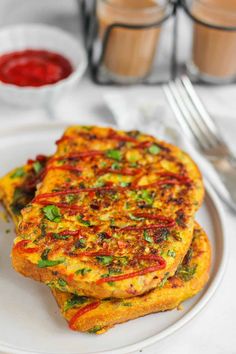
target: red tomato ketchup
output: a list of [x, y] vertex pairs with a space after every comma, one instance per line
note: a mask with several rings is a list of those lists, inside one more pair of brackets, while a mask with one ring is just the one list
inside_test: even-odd
[[23, 87], [26, 86], [36, 87], [53, 84], [68, 77], [73, 72], [73, 68], [69, 60], [60, 54], [44, 50], [38, 50], [28, 49], [26, 50], [11, 52], [0, 56], [0, 81], [5, 83], [12, 84]]

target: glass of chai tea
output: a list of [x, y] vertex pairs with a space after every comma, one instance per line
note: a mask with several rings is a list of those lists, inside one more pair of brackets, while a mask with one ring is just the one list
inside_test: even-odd
[[[193, 42], [191, 62], [188, 64], [188, 68], [191, 73], [204, 81], [211, 83], [225, 83], [233, 81], [236, 79], [236, 0], [194, 0], [186, 2], [192, 15], [205, 23], [205, 25], [195, 22], [193, 26]], [[210, 25], [215, 25], [221, 27], [218, 29], [210, 28]]]
[[107, 44], [103, 59], [103, 70], [115, 81], [121, 83], [134, 83], [139, 81], [146, 77], [151, 71], [160, 34], [161, 26], [151, 26], [162, 21], [169, 10], [169, 1], [157, 0], [97, 0], [97, 14], [99, 29], [99, 35], [102, 40], [108, 27], [113, 24], [120, 24], [134, 26], [149, 26], [140, 28], [120, 27], [113, 27], [108, 37]]

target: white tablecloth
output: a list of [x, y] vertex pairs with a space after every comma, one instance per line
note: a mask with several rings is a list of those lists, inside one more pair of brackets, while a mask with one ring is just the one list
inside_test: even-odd
[[[222, 203], [226, 216], [226, 236], [230, 243], [230, 252], [227, 270], [221, 286], [206, 308], [192, 321], [173, 335], [152, 346], [141, 350], [146, 354], [154, 354], [159, 353], [174, 354], [229, 354], [236, 353], [236, 286], [234, 269], [236, 269], [236, 218], [228, 210]], [[0, 0], [0, 26], [25, 22], [43, 22], [59, 26], [76, 34], [79, 30], [77, 8], [74, 0]], [[103, 104], [103, 93], [112, 89], [95, 86], [85, 77], [76, 90], [63, 98], [54, 106], [56, 119], [63, 121], [91, 123], [101, 120], [107, 123], [112, 122], [111, 114]], [[209, 110], [222, 126], [223, 131], [232, 143], [233, 150], [235, 149], [234, 140], [236, 136], [236, 86], [213, 88], [199, 87], [198, 91]], [[0, 128], [30, 123], [45, 122], [48, 118], [44, 111], [40, 109], [29, 110], [10, 107], [0, 102]], [[165, 104], [163, 95], [160, 88], [153, 87], [149, 88], [140, 86], [120, 89], [127, 95], [137, 95], [151, 97], [161, 103]]]

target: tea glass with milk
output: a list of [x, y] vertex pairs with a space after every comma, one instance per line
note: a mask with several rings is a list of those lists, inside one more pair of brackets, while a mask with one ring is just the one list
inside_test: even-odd
[[[233, 81], [236, 79], [236, 0], [194, 0], [190, 1], [185, 1], [193, 17], [204, 23], [204, 24], [195, 22], [193, 28], [193, 36], [192, 57], [187, 66], [189, 71], [195, 76], [206, 82], [213, 83], [225, 83]], [[215, 26], [218, 28], [213, 28]]]
[[103, 68], [108, 75], [116, 82], [123, 83], [132, 83], [139, 82], [149, 74], [152, 68], [156, 50], [158, 43], [161, 30], [161, 27], [154, 25], [163, 20], [167, 10], [168, 0], [97, 0], [97, 14], [99, 29], [99, 35], [102, 40], [109, 25], [118, 24], [125, 25], [128, 27], [113, 27], [109, 34], [103, 60]]

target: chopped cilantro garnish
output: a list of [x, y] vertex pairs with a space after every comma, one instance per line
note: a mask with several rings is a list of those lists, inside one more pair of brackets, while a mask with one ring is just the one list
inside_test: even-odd
[[59, 277], [58, 282], [59, 286], [64, 287], [68, 284], [67, 283], [64, 279], [60, 278]]
[[77, 305], [79, 305], [83, 304], [88, 301], [88, 298], [84, 296], [79, 296], [74, 294], [71, 298], [67, 300], [64, 306], [64, 311], [66, 311], [71, 308]]
[[122, 187], [126, 187], [130, 185], [130, 182], [121, 182], [120, 185]]
[[102, 327], [98, 325], [97, 325], [93, 327], [86, 332], [90, 333], [96, 333], [102, 329]]
[[141, 200], [145, 201], [145, 203], [150, 205], [151, 204], [152, 204], [154, 199], [151, 193], [147, 190], [142, 190], [138, 195], [138, 199]]
[[182, 280], [187, 281], [191, 280], [193, 277], [195, 273], [197, 268], [197, 264], [196, 264], [192, 266], [186, 265], [180, 265], [178, 268], [176, 273]]
[[41, 259], [43, 260], [47, 260], [48, 259], [48, 255], [50, 251], [50, 248], [46, 248], [46, 250], [45, 248], [41, 255]]
[[81, 128], [88, 131], [92, 130], [93, 126], [81, 126]]
[[14, 179], [12, 178], [17, 178], [25, 176], [26, 172], [25, 173], [24, 168], [20, 167], [22, 168], [17, 168], [10, 177], [10, 178]]
[[127, 307], [131, 307], [132, 305], [132, 303], [128, 302], [123, 302], [122, 305]]
[[118, 170], [122, 167], [121, 166], [119, 163], [115, 162], [114, 162], [111, 167], [113, 171], [114, 170]]
[[48, 205], [43, 208], [43, 212], [46, 218], [49, 220], [57, 223], [61, 221], [61, 214], [60, 210], [57, 206], [53, 205]]
[[65, 240], [69, 238], [71, 236], [69, 235], [62, 235], [54, 233], [53, 235], [52, 235], [54, 239]]
[[77, 215], [77, 220], [84, 225], [88, 227], [92, 226], [91, 225], [90, 221], [82, 219], [85, 217], [83, 215], [79, 215], [78, 217]]
[[117, 150], [113, 149], [115, 150], [107, 150], [106, 155], [107, 157], [117, 161], [121, 161], [122, 157], [122, 155], [120, 151], [121, 150]]
[[96, 187], [100, 188], [98, 187], [103, 187], [105, 184], [106, 183], [102, 180], [97, 180], [94, 186], [94, 187], [98, 188]]
[[80, 238], [82, 239], [78, 239], [75, 243], [75, 248], [85, 248], [86, 246], [86, 239]]
[[144, 220], [144, 218], [142, 217], [137, 217], [130, 213], [129, 216], [131, 220], [140, 221], [140, 220]]
[[119, 259], [119, 263], [124, 266], [128, 264], [128, 258], [125, 256], [117, 258]]
[[39, 268], [43, 268], [47, 267], [56, 266], [60, 264], [64, 263], [65, 260], [64, 259], [52, 260], [44, 260], [42, 259], [38, 261], [38, 266]]
[[144, 238], [147, 242], [152, 243], [153, 241], [153, 239], [149, 234], [147, 230], [144, 230], [143, 235]]
[[111, 256], [97, 256], [96, 259], [97, 259], [99, 263], [102, 263], [100, 264], [107, 266], [105, 265], [110, 265], [112, 263], [113, 259], [113, 257]]
[[75, 201], [77, 197], [76, 195], [70, 194], [68, 196], [67, 194], [65, 198], [67, 203], [71, 203]]
[[152, 145], [148, 148], [148, 150], [151, 154], [156, 155], [160, 153], [161, 149], [160, 147], [154, 144]]
[[162, 288], [166, 283], [168, 279], [169, 275], [169, 272], [165, 273], [165, 274], [161, 282], [159, 283], [158, 288]]
[[37, 161], [33, 163], [33, 168], [36, 174], [37, 174], [42, 170], [42, 166], [40, 162], [38, 161]]
[[92, 271], [91, 270], [90, 268], [81, 268], [83, 269], [79, 269], [74, 273], [77, 275], [81, 274], [83, 276], [88, 273]]
[[101, 275], [101, 278], [105, 278], [110, 276], [113, 275], [121, 274], [121, 269], [118, 269], [120, 268], [114, 269], [110, 268], [108, 272], [108, 273]]
[[171, 250], [168, 250], [167, 254], [170, 258], [171, 257], [175, 258], [176, 254], [175, 251]]

